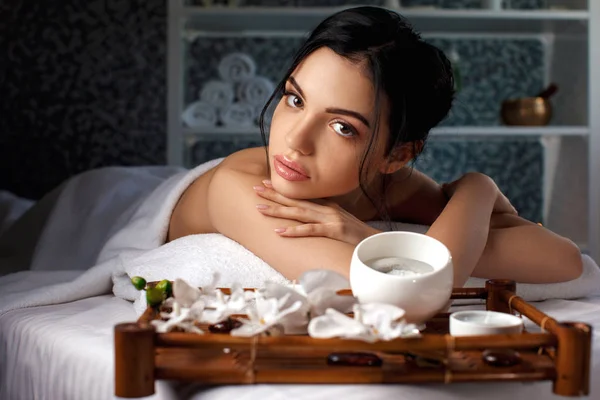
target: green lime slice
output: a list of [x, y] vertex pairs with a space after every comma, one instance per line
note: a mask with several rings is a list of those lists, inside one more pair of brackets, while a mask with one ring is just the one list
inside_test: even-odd
[[146, 285], [146, 281], [144, 278], [137, 276], [131, 278], [131, 281], [134, 287], [138, 290], [142, 290], [144, 289]]
[[155, 288], [148, 288], [146, 291], [146, 300], [148, 304], [149, 305], [154, 307], [160, 305], [164, 299], [164, 293], [162, 290]]
[[172, 285], [170, 281], [165, 279], [165, 280], [160, 281], [155, 287], [157, 289], [162, 290], [165, 294], [166, 298], [171, 297], [172, 293]]

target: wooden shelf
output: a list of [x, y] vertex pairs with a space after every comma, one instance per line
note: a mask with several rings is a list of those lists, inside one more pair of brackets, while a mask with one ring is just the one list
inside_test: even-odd
[[[497, 11], [481, 9], [442, 9], [402, 8], [393, 10], [408, 18], [420, 32], [507, 33], [557, 33], [582, 34], [586, 32], [589, 15], [588, 10], [507, 10]], [[326, 17], [347, 7], [249, 7], [231, 8], [219, 7], [209, 8], [188, 6], [181, 8], [181, 16], [188, 19], [186, 28], [216, 32], [275, 31], [294, 31], [305, 32], [310, 30]]]
[[[590, 130], [584, 126], [555, 126], [533, 127], [484, 126], [469, 126], [467, 127], [442, 127], [433, 129], [431, 134], [435, 136], [520, 136], [587, 136]], [[236, 136], [251, 136], [259, 138], [260, 130], [256, 127], [219, 127], [210, 128], [184, 128], [183, 132], [186, 137], [195, 137], [208, 136], [212, 139], [219, 136], [229, 137]]]

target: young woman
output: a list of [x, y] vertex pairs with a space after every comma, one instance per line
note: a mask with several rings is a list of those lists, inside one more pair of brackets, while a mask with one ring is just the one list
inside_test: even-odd
[[439, 240], [449, 248], [455, 264], [454, 286], [462, 286], [470, 276], [513, 279], [519, 282], [559, 282], [577, 278], [583, 269], [580, 251], [572, 242], [520, 217], [489, 176], [471, 172], [457, 181], [440, 186], [408, 164], [422, 151], [430, 130], [446, 117], [453, 100], [453, 79], [450, 63], [440, 50], [422, 40], [406, 21], [395, 13], [377, 7], [360, 7], [340, 12], [326, 19], [313, 32], [301, 48], [261, 115], [261, 129], [266, 143], [264, 116], [272, 102], [278, 101], [270, 126], [266, 148], [249, 149], [232, 154], [216, 167], [196, 180], [181, 197], [171, 217], [168, 241], [190, 234], [219, 232], [240, 243], [288, 278], [294, 279], [308, 269], [327, 268], [347, 275], [354, 246], [363, 239], [378, 232], [363, 221], [383, 219], [430, 225], [427, 234]]

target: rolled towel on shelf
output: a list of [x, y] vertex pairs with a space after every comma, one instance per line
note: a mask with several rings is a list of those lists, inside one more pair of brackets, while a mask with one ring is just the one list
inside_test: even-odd
[[223, 125], [230, 127], [250, 127], [255, 125], [255, 110], [253, 106], [247, 103], [241, 102], [236, 102], [227, 107], [220, 110], [220, 120]]
[[257, 76], [241, 82], [237, 85], [237, 98], [241, 101], [257, 106], [263, 107], [275, 89], [275, 85], [267, 77]]
[[182, 115], [182, 119], [186, 126], [191, 128], [202, 127], [213, 127], [217, 125], [218, 119], [218, 111], [217, 107], [204, 101], [197, 101], [187, 106]]
[[231, 83], [215, 80], [210, 80], [203, 85], [199, 95], [201, 101], [211, 104], [218, 108], [225, 108], [233, 103], [235, 95], [234, 87]]
[[254, 77], [256, 72], [256, 66], [254, 60], [248, 55], [244, 53], [236, 52], [227, 55], [219, 62], [218, 69], [219, 75], [224, 81], [231, 82], [240, 82]]

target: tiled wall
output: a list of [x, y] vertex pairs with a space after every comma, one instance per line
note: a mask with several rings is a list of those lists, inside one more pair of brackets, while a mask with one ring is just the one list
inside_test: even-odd
[[[62, 0], [43, 4], [21, 0], [0, 1], [0, 50], [11, 67], [4, 69], [0, 85], [3, 100], [0, 104], [0, 187], [33, 198], [39, 197], [64, 179], [86, 169], [109, 165], [159, 164], [165, 162], [165, 140], [166, 118], [165, 106], [166, 80], [165, 62], [166, 0], [126, 0], [119, 2]], [[543, 47], [535, 40], [432, 40], [446, 50], [452, 46], [460, 53], [464, 86], [451, 116], [445, 123], [451, 125], [489, 125], [498, 123], [497, 112], [500, 100], [508, 96], [533, 93], [541, 89], [543, 73]], [[453, 179], [467, 170], [477, 169], [492, 175], [514, 200], [523, 215], [536, 220], [540, 219], [543, 154], [541, 145], [534, 139], [507, 139], [500, 142], [490, 138], [462, 140], [458, 138], [433, 138], [417, 166], [441, 181]], [[292, 39], [244, 39], [210, 40], [199, 38], [191, 43], [188, 101], [214, 71], [211, 66], [226, 52], [240, 48], [255, 55], [261, 73], [276, 79], [298, 43]], [[248, 138], [209, 141], [207, 137], [195, 146], [192, 156], [196, 162], [225, 155], [236, 149], [259, 143]], [[435, 5], [477, 7], [482, 3], [478, 0], [445, 0]], [[510, 7], [525, 8], [541, 5], [541, 0], [510, 0]], [[311, 0], [288, 0], [288, 4], [299, 5]], [[416, 0], [404, 0], [404, 5], [414, 4]]]

